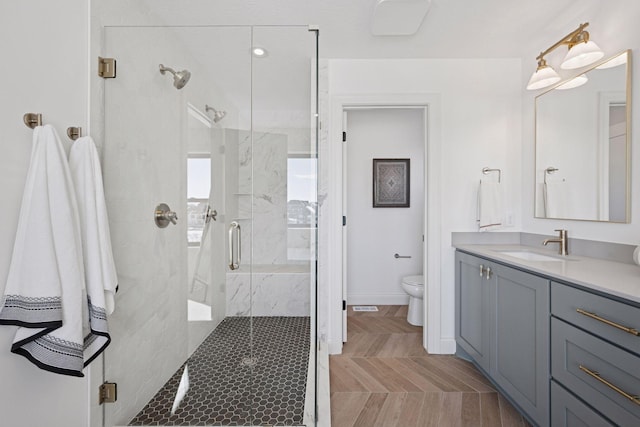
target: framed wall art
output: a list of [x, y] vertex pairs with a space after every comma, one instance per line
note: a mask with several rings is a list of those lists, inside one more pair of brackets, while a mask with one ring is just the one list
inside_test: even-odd
[[373, 159], [373, 207], [410, 207], [410, 159]]

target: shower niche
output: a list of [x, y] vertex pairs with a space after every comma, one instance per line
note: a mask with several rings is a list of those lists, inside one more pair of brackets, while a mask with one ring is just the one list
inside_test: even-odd
[[[109, 320], [112, 343], [104, 354], [104, 381], [118, 383], [118, 401], [104, 405], [104, 426], [147, 425], [315, 425], [316, 343], [316, 170], [312, 161], [308, 170], [290, 169], [289, 158], [317, 159], [317, 33], [305, 26], [105, 27], [102, 33], [102, 55], [118, 58], [118, 78], [103, 81], [98, 94], [102, 96], [104, 181], [119, 281], [116, 310]], [[176, 211], [176, 223], [158, 229], [149, 213], [162, 201]], [[269, 54], [258, 57], [251, 53], [254, 46], [265, 48]], [[296, 221], [300, 208], [313, 220]]]

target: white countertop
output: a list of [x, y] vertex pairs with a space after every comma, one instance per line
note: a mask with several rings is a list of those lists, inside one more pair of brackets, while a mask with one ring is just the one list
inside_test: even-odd
[[[560, 256], [556, 252], [523, 245], [484, 245], [462, 244], [454, 246], [459, 250], [507, 264], [552, 278], [572, 283], [632, 301], [640, 304], [640, 266], [574, 255]], [[531, 261], [518, 258], [501, 253], [501, 251], [523, 251], [536, 253], [560, 259], [562, 261]]]

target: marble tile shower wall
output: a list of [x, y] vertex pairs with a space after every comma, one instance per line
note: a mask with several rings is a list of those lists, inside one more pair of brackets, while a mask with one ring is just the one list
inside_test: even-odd
[[[242, 266], [240, 271], [227, 272], [226, 300], [228, 316], [308, 316], [310, 312], [310, 276], [307, 267], [284, 272], [276, 266], [285, 266], [289, 263], [288, 248], [289, 232], [287, 222], [287, 168], [288, 146], [297, 142], [288, 140], [289, 135], [282, 133], [254, 132], [253, 149], [252, 153], [250, 132], [240, 130], [226, 130], [225, 146], [229, 192], [227, 214], [228, 221], [237, 218], [242, 226]], [[273, 272], [262, 272], [251, 275], [247, 267], [251, 264], [259, 267], [274, 266]], [[302, 251], [305, 244], [309, 251], [309, 237], [296, 237], [296, 248]], [[253, 218], [252, 223], [243, 219]]]
[[[287, 264], [287, 140], [286, 135], [254, 132], [253, 155], [251, 147], [252, 143], [250, 131], [226, 129], [225, 146], [227, 177], [227, 222], [237, 219], [242, 228], [242, 264]], [[248, 219], [253, 218], [253, 227]], [[260, 230], [257, 234], [251, 230]]]
[[276, 272], [241, 272], [227, 273], [227, 316], [310, 316], [310, 272]]
[[331, 172], [331, 163], [325, 160], [330, 158], [329, 137], [329, 118], [330, 114], [329, 95], [329, 73], [328, 60], [324, 59], [319, 61], [318, 68], [318, 76], [319, 92], [318, 99], [320, 120], [322, 124], [318, 131], [318, 156], [319, 160], [318, 167], [318, 228], [317, 255], [318, 264], [317, 279], [317, 322], [318, 338], [323, 341], [327, 340], [329, 325], [329, 287], [328, 278], [330, 274], [330, 267], [328, 263], [330, 247], [329, 242], [330, 219], [332, 213], [329, 205], [326, 201], [329, 194], [329, 188], [328, 183]]
[[[124, 394], [105, 414], [107, 425], [121, 425], [140, 409], [138, 404], [149, 399], [186, 358], [187, 341], [186, 296], [186, 248], [183, 242], [187, 224], [183, 221], [172, 227], [158, 229], [153, 221], [153, 212], [157, 203], [164, 202], [178, 211], [178, 216], [182, 218], [186, 204], [186, 186], [181, 174], [186, 173], [183, 165], [175, 165], [185, 150], [179, 122], [174, 119], [182, 113], [174, 88], [163, 79], [150, 79], [143, 73], [123, 73], [109, 88], [105, 111], [105, 127], [109, 132], [108, 143], [104, 145], [103, 172], [106, 200], [109, 211], [114, 257], [118, 269], [119, 291], [116, 297], [116, 309], [109, 321], [112, 341], [105, 353], [107, 377], [118, 384]], [[130, 28], [106, 28], [105, 33], [105, 51], [118, 51], [118, 60], [132, 69], [157, 69], [156, 58], [164, 55], [163, 46], [171, 41], [171, 35], [159, 28], [139, 33]]]

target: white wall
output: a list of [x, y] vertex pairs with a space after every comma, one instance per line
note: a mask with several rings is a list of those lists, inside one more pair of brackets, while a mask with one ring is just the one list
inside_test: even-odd
[[[522, 71], [523, 115], [522, 140], [522, 230], [533, 233], [554, 234], [553, 229], [566, 228], [569, 232], [569, 237], [633, 244], [640, 244], [640, 148], [640, 134], [636, 129], [632, 129], [631, 136], [632, 145], [631, 150], [631, 222], [626, 224], [600, 223], [596, 222], [538, 219], [534, 218], [533, 190], [534, 186], [534, 98], [541, 91], [526, 91], [524, 86], [535, 69], [535, 58], [541, 50], [545, 49], [582, 22], [590, 22], [588, 29], [591, 39], [597, 43], [608, 57], [625, 49], [632, 49], [632, 104], [637, 103], [640, 98], [640, 85], [636, 84], [640, 78], [640, 69], [637, 58], [640, 53], [640, 34], [637, 29], [637, 17], [640, 13], [640, 3], [633, 0], [618, 0], [614, 2], [596, 2], [589, 10], [581, 11], [569, 22], [550, 22], [550, 28], [563, 28], [559, 33], [545, 34], [547, 42], [535, 44], [524, 50]], [[554, 66], [563, 77], [571, 74], [560, 71], [559, 64], [567, 50], [559, 48], [546, 58], [549, 65]], [[640, 109], [632, 105], [632, 123], [640, 123]]]
[[[0, 37], [3, 41], [0, 50], [4, 65], [0, 70], [0, 77], [3, 83], [0, 95], [0, 121], [2, 152], [0, 159], [0, 201], [3, 207], [2, 220], [0, 224], [0, 293], [4, 291], [16, 231], [21, 199], [29, 162], [32, 131], [22, 123], [22, 115], [27, 112], [43, 113], [44, 122], [55, 126], [62, 140], [66, 140], [66, 128], [70, 126], [87, 126], [87, 26], [88, 3], [81, 0], [63, 0], [56, 2], [36, 0], [28, 2], [3, 2], [0, 8]], [[0, 325], [0, 412], [1, 424], [15, 427], [41, 425], [46, 421], [59, 425], [82, 427], [88, 425], [88, 378], [66, 377], [41, 370], [21, 356], [9, 352], [16, 327]]]
[[[347, 112], [347, 148], [348, 154], [347, 183], [348, 252], [347, 256], [348, 274], [347, 283], [348, 295], [347, 304], [408, 304], [408, 296], [400, 287], [402, 276], [422, 274], [424, 206], [424, 160], [425, 142], [423, 109], [395, 109], [354, 109]], [[372, 162], [373, 158], [410, 158], [410, 208], [372, 208], [373, 183], [372, 178]], [[394, 253], [413, 257], [409, 259], [394, 259]]]
[[[514, 227], [518, 228], [522, 201], [520, 194], [522, 186], [520, 179], [521, 101], [521, 74], [520, 59], [451, 59], [433, 60], [410, 59], [406, 60], [329, 60], [329, 93], [332, 98], [348, 95], [395, 94], [439, 94], [441, 101], [441, 140], [432, 142], [440, 145], [438, 162], [441, 166], [441, 202], [429, 208], [440, 210], [441, 222], [441, 289], [440, 304], [442, 312], [440, 336], [450, 343], [454, 336], [454, 254], [450, 238], [451, 231], [477, 231], [476, 216], [476, 191], [483, 167], [501, 168], [505, 194], [505, 211], [513, 219]], [[339, 309], [340, 283], [332, 282], [331, 287], [329, 341], [336, 342], [341, 338], [341, 317]], [[330, 148], [335, 150], [340, 143], [341, 123], [330, 123]], [[330, 192], [325, 203], [340, 204], [335, 195]], [[321, 176], [321, 179], [333, 180], [332, 176]]]

